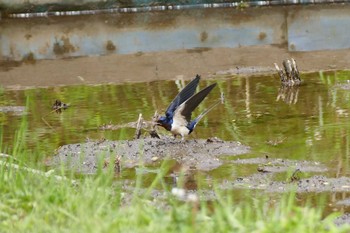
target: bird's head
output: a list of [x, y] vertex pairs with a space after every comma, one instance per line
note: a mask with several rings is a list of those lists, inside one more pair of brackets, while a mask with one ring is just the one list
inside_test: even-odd
[[171, 120], [168, 120], [170, 119], [164, 116], [161, 116], [161, 118], [160, 116], [156, 122], [158, 126], [159, 125], [163, 127], [167, 130], [170, 131], [171, 129]]

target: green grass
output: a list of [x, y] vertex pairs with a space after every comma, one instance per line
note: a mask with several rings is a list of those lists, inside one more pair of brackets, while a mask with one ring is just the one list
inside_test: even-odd
[[[196, 203], [179, 201], [169, 193], [165, 199], [155, 202], [147, 193], [136, 195], [129, 194], [116, 183], [113, 172], [101, 172], [94, 176], [84, 177], [78, 181], [78, 185], [72, 185], [70, 181], [58, 181], [52, 177], [47, 178], [27, 171], [1, 167], [0, 174], [0, 193], [1, 197], [0, 210], [0, 232], [348, 232], [350, 228], [336, 228], [333, 224], [334, 215], [322, 219], [322, 208], [300, 207], [295, 202], [295, 196], [291, 194], [286, 195], [278, 201], [273, 203], [267, 200], [260, 200], [249, 197], [240, 203], [236, 203], [232, 200], [232, 196], [219, 190], [215, 191], [218, 199], [210, 203], [204, 201]], [[154, 183], [162, 182], [162, 177], [166, 168], [162, 168]], [[142, 182], [142, 177], [138, 177], [138, 183]]]

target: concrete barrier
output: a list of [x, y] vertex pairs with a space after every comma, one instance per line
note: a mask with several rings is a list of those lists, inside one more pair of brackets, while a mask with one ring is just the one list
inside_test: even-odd
[[142, 53], [180, 49], [199, 50], [222, 47], [233, 48], [242, 46], [269, 45], [286, 46], [293, 51], [303, 51], [350, 48], [350, 32], [344, 29], [344, 25], [350, 25], [350, 5], [324, 5], [318, 6], [272, 7], [235, 9], [231, 8], [211, 9], [193, 9], [189, 10], [134, 13], [120, 13], [104, 15], [86, 16], [56, 17], [25, 19], [3, 19], [0, 23], [0, 59], [11, 60], [51, 59], [81, 56], [91, 56], [115, 53], [120, 54]]
[[350, 9], [349, 5], [341, 5], [343, 6], [334, 7], [330, 6], [321, 8], [315, 7], [316, 8], [309, 7], [299, 11], [290, 11], [287, 18], [288, 34], [288, 46], [291, 51], [309, 51], [329, 49], [331, 50], [336, 49], [343, 49], [350, 48], [350, 33], [348, 29], [350, 25]]

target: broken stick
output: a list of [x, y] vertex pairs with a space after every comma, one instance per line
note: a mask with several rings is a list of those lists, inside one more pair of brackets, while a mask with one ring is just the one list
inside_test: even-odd
[[135, 134], [134, 139], [139, 139], [141, 135], [141, 130], [143, 122], [143, 118], [141, 113], [140, 112], [136, 127], [136, 131]]
[[296, 86], [301, 84], [301, 80], [300, 76], [295, 59], [291, 58], [290, 60], [288, 59], [287, 59], [282, 62], [284, 69], [284, 70], [281, 68], [275, 63], [274, 64], [275, 67], [278, 72], [281, 82], [282, 85], [287, 86]]

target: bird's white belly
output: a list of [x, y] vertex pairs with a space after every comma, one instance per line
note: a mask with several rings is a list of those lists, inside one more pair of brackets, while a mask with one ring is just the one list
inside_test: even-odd
[[182, 137], [189, 134], [189, 129], [185, 126], [182, 124], [178, 124], [176, 123], [178, 122], [174, 121], [171, 128], [171, 132], [175, 135], [181, 135]]

